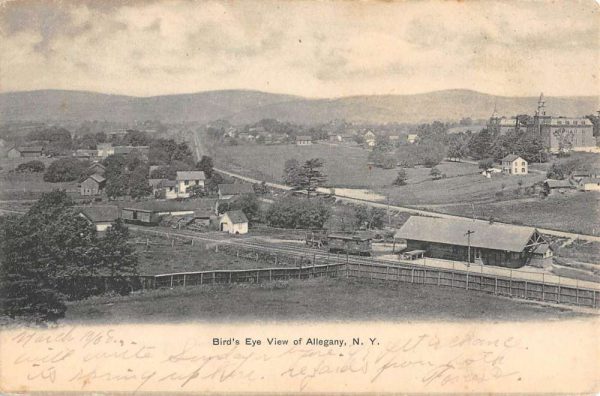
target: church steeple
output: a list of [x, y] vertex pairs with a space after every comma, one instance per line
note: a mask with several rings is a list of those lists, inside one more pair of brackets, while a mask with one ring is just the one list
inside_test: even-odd
[[541, 116], [545, 115], [545, 102], [543, 94], [543, 91], [540, 95], [538, 102], [538, 104], [536, 114], [537, 116]]

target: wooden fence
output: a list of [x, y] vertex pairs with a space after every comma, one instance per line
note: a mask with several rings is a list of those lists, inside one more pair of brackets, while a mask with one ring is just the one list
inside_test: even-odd
[[212, 284], [247, 283], [259, 283], [282, 280], [319, 278], [320, 277], [338, 277], [357, 278], [393, 282], [400, 282], [456, 288], [527, 300], [595, 308], [600, 308], [600, 293], [590, 289], [531, 281], [495, 275], [489, 275], [458, 270], [427, 268], [405, 265], [388, 265], [372, 263], [348, 262], [292, 268], [275, 268], [240, 270], [222, 270], [166, 274], [140, 277], [141, 287], [145, 289], [179, 287]]
[[346, 263], [346, 277], [365, 278], [384, 281], [401, 282], [451, 287], [522, 299], [533, 300], [561, 304], [573, 305], [596, 308], [600, 307], [600, 293], [595, 290], [577, 287], [549, 284], [543, 282], [518, 279], [503, 276], [475, 273], [459, 270], [453, 270], [394, 265], [351, 263]]

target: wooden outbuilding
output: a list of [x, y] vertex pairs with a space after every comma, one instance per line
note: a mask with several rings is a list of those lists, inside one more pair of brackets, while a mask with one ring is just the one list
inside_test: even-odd
[[219, 227], [221, 231], [229, 232], [227, 233], [231, 234], [244, 234], [248, 233], [248, 220], [245, 214], [240, 210], [232, 210], [234, 211], [229, 211], [222, 215], [219, 221]]
[[99, 195], [105, 187], [106, 179], [101, 175], [97, 174], [93, 174], [87, 178], [81, 183], [80, 188], [80, 194], [83, 196], [92, 196]]

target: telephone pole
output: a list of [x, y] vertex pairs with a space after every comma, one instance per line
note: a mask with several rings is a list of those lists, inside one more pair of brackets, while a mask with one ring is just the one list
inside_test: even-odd
[[471, 234], [475, 233], [475, 231], [469, 230], [468, 230], [465, 235], [467, 236], [468, 246], [468, 259], [467, 266], [470, 266], [471, 252], [471, 244], [470, 237], [471, 239]]

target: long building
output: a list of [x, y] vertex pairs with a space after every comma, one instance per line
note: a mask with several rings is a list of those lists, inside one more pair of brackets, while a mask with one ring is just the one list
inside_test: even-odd
[[407, 247], [405, 252], [416, 251], [424, 251], [426, 257], [465, 262], [469, 260], [473, 263], [514, 268], [530, 265], [538, 267], [547, 267], [551, 262], [553, 253], [548, 243], [535, 228], [476, 221], [433, 218], [427, 217], [411, 216], [407, 221], [395, 234], [395, 239], [406, 239]]

